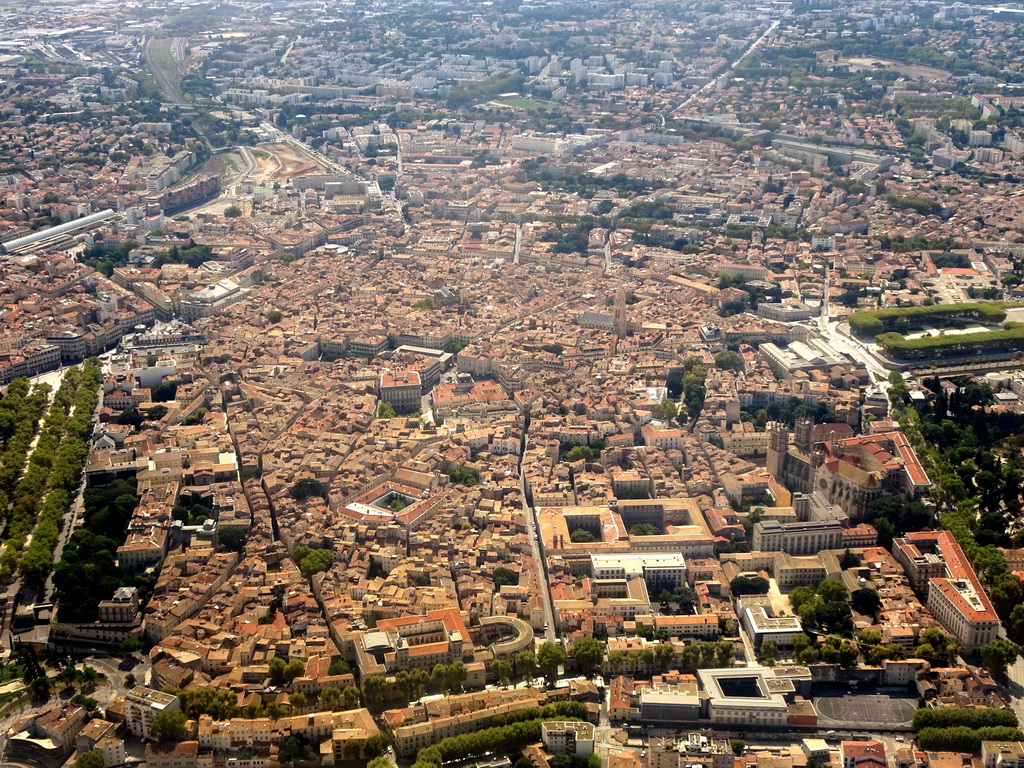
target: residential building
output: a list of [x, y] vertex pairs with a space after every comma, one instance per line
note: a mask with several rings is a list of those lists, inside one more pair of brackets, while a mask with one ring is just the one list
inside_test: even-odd
[[177, 710], [181, 708], [179, 698], [174, 695], [143, 687], [137, 687], [127, 692], [125, 699], [125, 717], [129, 731], [138, 738], [147, 739], [152, 738], [150, 728], [153, 716], [158, 713], [168, 710]]
[[884, 744], [878, 740], [863, 741], [843, 740], [840, 744], [840, 756], [842, 768], [888, 768], [888, 764]]
[[405, 371], [401, 372], [386, 372], [380, 375], [379, 390], [381, 400], [390, 404], [398, 414], [415, 412], [420, 409], [422, 393], [420, 375], [414, 371]]
[[556, 753], [568, 752], [582, 758], [587, 758], [594, 753], [595, 741], [595, 729], [591, 723], [550, 721], [542, 723], [541, 728], [542, 743], [549, 752]]
[[911, 584], [920, 591], [926, 591], [926, 605], [933, 615], [969, 654], [998, 637], [1000, 622], [995, 610], [973, 568], [962, 549], [949, 531], [931, 531], [927, 532], [911, 532], [893, 542], [893, 555], [905, 569]]

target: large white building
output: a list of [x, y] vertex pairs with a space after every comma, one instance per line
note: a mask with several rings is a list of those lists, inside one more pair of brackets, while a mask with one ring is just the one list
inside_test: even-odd
[[741, 668], [707, 669], [697, 671], [698, 677], [708, 696], [708, 713], [713, 724], [753, 726], [785, 726], [788, 721], [788, 705], [784, 695], [795, 690], [793, 683], [789, 680], [776, 678], [772, 670], [765, 667], [747, 667]]
[[570, 752], [579, 757], [586, 758], [593, 754], [595, 743], [595, 730], [592, 724], [584, 722], [558, 722], [543, 722], [541, 728], [542, 741], [548, 751], [553, 753]]
[[591, 555], [591, 567], [593, 577], [598, 580], [613, 579], [628, 579], [636, 577], [643, 578], [649, 587], [670, 588], [685, 585], [687, 572], [684, 555], [677, 553], [659, 553], [653, 552], [638, 554], [629, 553], [613, 554], [599, 554]]
[[775, 640], [780, 647], [792, 647], [794, 636], [803, 632], [799, 618], [792, 616], [774, 616], [769, 608], [762, 604], [744, 605], [745, 601], [741, 600], [743, 625], [757, 648], [766, 640], [771, 639]]
[[847, 363], [849, 359], [820, 339], [809, 339], [805, 341], [793, 341], [784, 348], [774, 343], [761, 344], [758, 349], [759, 354], [778, 376], [787, 376], [796, 371], [819, 369]]
[[842, 548], [842, 525], [834, 521], [813, 521], [784, 523], [770, 519], [758, 521], [754, 526], [752, 538], [752, 547], [754, 551], [777, 551], [795, 555], [810, 555], [825, 550]]

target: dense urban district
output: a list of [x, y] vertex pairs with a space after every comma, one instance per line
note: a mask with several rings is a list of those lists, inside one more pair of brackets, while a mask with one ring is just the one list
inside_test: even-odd
[[461, 0], [357, 2], [15, 0], [0, 5], [0, 744], [4, 767], [311, 768], [1024, 768], [1024, 748], [1024, 252], [1024, 9], [1014, 5], [883, 0]]

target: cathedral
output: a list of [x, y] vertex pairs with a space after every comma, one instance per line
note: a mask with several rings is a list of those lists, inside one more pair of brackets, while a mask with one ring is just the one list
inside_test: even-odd
[[[767, 459], [767, 471], [794, 494], [794, 505], [802, 521], [844, 518], [855, 522], [863, 519], [871, 502], [883, 494], [906, 493], [921, 497], [930, 486], [930, 482], [912, 447], [903, 433], [896, 431], [878, 434], [838, 437], [836, 432], [823, 429], [833, 425], [822, 425], [816, 430], [811, 418], [797, 418], [791, 446], [789, 432], [784, 424], [773, 422], [767, 425], [769, 440]], [[834, 425], [847, 430], [847, 425]]]

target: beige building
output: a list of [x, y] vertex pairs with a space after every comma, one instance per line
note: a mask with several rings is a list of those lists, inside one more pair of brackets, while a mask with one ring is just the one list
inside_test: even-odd
[[926, 605], [933, 615], [969, 654], [997, 638], [1000, 622], [994, 608], [964, 552], [949, 531], [914, 532], [893, 541], [893, 555], [904, 568], [912, 585], [920, 592], [926, 591]]
[[[202, 764], [200, 760], [199, 745], [197, 741], [185, 741], [180, 743], [166, 744], [146, 744], [146, 763], [149, 768], [193, 768]], [[212, 754], [208, 759], [212, 765]]]
[[779, 551], [794, 555], [812, 555], [824, 550], [840, 548], [842, 541], [842, 525], [837, 522], [812, 521], [804, 522], [781, 523], [775, 520], [762, 520], [755, 523], [752, 538], [752, 548], [756, 551]]
[[746, 600], [742, 600], [742, 623], [753, 641], [756, 647], [760, 647], [763, 642], [769, 639], [775, 640], [780, 647], [790, 647], [793, 643], [793, 637], [803, 631], [799, 618], [792, 616], [774, 616], [769, 606], [761, 604], [748, 605]]
[[399, 413], [408, 413], [420, 410], [422, 393], [420, 375], [414, 371], [406, 371], [393, 373], [383, 373], [380, 378], [379, 387], [381, 400], [390, 404]]
[[1024, 768], [1024, 743], [1011, 741], [981, 741], [981, 760], [986, 768]]

